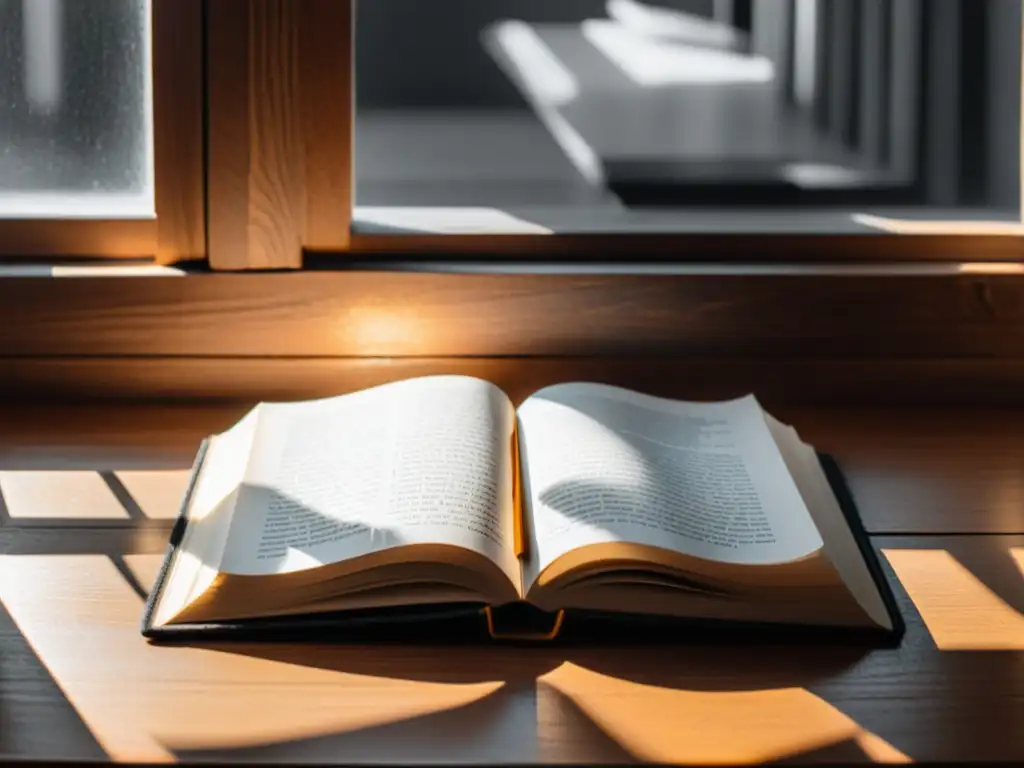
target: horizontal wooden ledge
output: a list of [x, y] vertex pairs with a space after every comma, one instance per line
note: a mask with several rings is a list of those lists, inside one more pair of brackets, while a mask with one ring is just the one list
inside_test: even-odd
[[[606, 277], [788, 277], [811, 278], [834, 277], [943, 277], [960, 276], [999, 277], [1024, 275], [1024, 261], [989, 261], [953, 262], [931, 261], [843, 262], [771, 262], [664, 261], [608, 259], [566, 260], [556, 258], [528, 259], [509, 256], [458, 258], [451, 254], [382, 254], [367, 257], [352, 253], [345, 259], [330, 257], [307, 265], [307, 271], [319, 274], [398, 273], [447, 275], [591, 276]], [[12, 278], [188, 278], [193, 280], [257, 275], [267, 282], [296, 274], [292, 271], [210, 272], [201, 263], [157, 264], [151, 259], [126, 258], [114, 260], [71, 258], [61, 261], [0, 261], [0, 282]]]
[[157, 251], [157, 221], [155, 217], [128, 219], [0, 219], [0, 256], [52, 261], [55, 257], [76, 258], [138, 259], [153, 256]]
[[161, 279], [146, 276], [0, 279], [0, 356], [23, 356], [382, 357], [618, 356], [623, 357], [705, 356], [774, 359], [813, 357], [844, 358], [1017, 358], [1024, 349], [1024, 274], [844, 275], [748, 274], [465, 274], [393, 271], [333, 271], [274, 274], [209, 274]]
[[698, 399], [723, 399], [755, 392], [767, 406], [795, 404], [858, 405], [983, 405], [1024, 406], [1024, 359], [990, 360], [684, 359], [620, 358], [305, 358], [299, 359], [147, 357], [131, 358], [76, 358], [0, 357], [0, 395], [9, 399], [72, 402], [222, 401], [247, 404], [265, 400], [289, 400], [329, 396], [412, 377], [435, 375], [467, 375], [487, 379], [501, 386], [516, 402], [545, 385], [574, 380], [597, 381], [671, 397]]
[[[868, 263], [844, 262], [796, 262], [662, 261], [609, 259], [565, 260], [554, 256], [531, 260], [498, 256], [490, 258], [477, 257], [458, 258], [436, 254], [418, 258], [413, 254], [362, 256], [354, 254], [344, 261], [329, 259], [308, 266], [314, 272], [375, 272], [456, 275], [489, 275], [637, 277], [862, 277], [944, 277], [961, 275], [992, 276], [1024, 275], [1024, 262], [984, 262], [894, 261]], [[179, 274], [189, 274], [179, 269]]]
[[965, 259], [1019, 261], [1024, 253], [1024, 225], [1000, 225], [995, 227], [969, 227], [953, 226], [937, 231], [925, 227], [911, 228], [905, 233], [883, 232], [852, 235], [710, 235], [643, 233], [561, 234], [352, 234], [349, 249], [338, 256], [389, 253], [411, 253], [575, 255], [591, 258], [601, 256], [634, 258], [640, 256], [661, 260], [702, 260], [709, 259], [744, 262], [772, 262], [802, 260], [817, 262], [849, 261], [880, 262], [903, 259], [961, 262]]

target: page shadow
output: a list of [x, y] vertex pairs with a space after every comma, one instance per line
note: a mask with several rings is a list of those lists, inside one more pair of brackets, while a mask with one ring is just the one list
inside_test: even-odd
[[[477, 642], [486, 636], [482, 610], [485, 600], [468, 592], [476, 573], [454, 565], [428, 560], [438, 575], [430, 583], [418, 585], [431, 590], [455, 587], [467, 590], [467, 598], [441, 604], [420, 604], [380, 610], [365, 608], [316, 610], [316, 602], [308, 602], [292, 613], [266, 617], [257, 612], [232, 614], [231, 618], [199, 624], [183, 622], [161, 628], [161, 640], [169, 643], [214, 642], [220, 637], [231, 639], [243, 634], [262, 642], [296, 642], [302, 644], [313, 641], [399, 643], [409, 642], [408, 619], [417, 618], [411, 631], [419, 631], [417, 643], [449, 645], [463, 637], [464, 642]], [[395, 578], [394, 565], [380, 566], [372, 558], [381, 552], [417, 543], [406, 535], [411, 526], [370, 525], [362, 521], [331, 516], [274, 488], [244, 482], [203, 517], [201, 524], [216, 528], [226, 524], [232, 532], [261, 524], [263, 509], [285, 521], [285, 529], [267, 527], [259, 538], [256, 563], [295, 555], [306, 556], [308, 560], [295, 566], [298, 571], [331, 564], [330, 553], [320, 548], [342, 540], [362, 540], [355, 545], [368, 554], [345, 558], [350, 564], [365, 559], [366, 567], [356, 569], [361, 576], [377, 571], [390, 579]], [[178, 553], [187, 548], [195, 562], [221, 572], [223, 563], [221, 553], [187, 545], [187, 529], [198, 522], [181, 518], [170, 538]], [[248, 590], [271, 576], [239, 574], [231, 577]], [[358, 595], [366, 599], [378, 588], [364, 584]], [[377, 593], [393, 597], [395, 587], [390, 586]], [[158, 579], [154, 589], [161, 596], [164, 584]], [[221, 585], [209, 594], [223, 594], [227, 589]], [[273, 583], [267, 582], [262, 592], [274, 590]], [[468, 630], [475, 630], [480, 634], [464, 638]], [[226, 541], [238, 540], [229, 532]], [[199, 596], [192, 603], [207, 599]], [[438, 632], [430, 631], [436, 624]]]
[[[259, 522], [262, 515], [267, 515], [257, 545], [256, 560], [283, 558], [290, 550], [313, 558], [309, 566], [330, 564], [316, 560], [317, 556], [326, 554], [318, 549], [326, 545], [353, 538], [370, 538], [369, 548], [377, 550], [401, 546], [406, 543], [398, 529], [390, 526], [371, 526], [361, 521], [352, 521], [329, 515], [289, 495], [269, 486], [243, 482], [199, 520], [182, 518], [178, 525], [175, 538], [179, 545], [188, 526], [199, 524], [218, 531], [224, 525], [231, 531], [245, 529]], [[220, 553], [197, 549], [191, 551], [202, 564], [217, 569], [221, 567]], [[229, 532], [226, 541], [237, 540]]]
[[[347, 760], [413, 760], [418, 755], [430, 760], [529, 762], [537, 758], [534, 749], [564, 750], [568, 760], [604, 763], [635, 763], [641, 759], [604, 729], [567, 696], [541, 680], [567, 663], [624, 681], [688, 692], [760, 691], [781, 688], [811, 688], [824, 677], [840, 675], [858, 660], [855, 653], [824, 649], [816, 655], [802, 648], [780, 653], [745, 654], [729, 648], [645, 648], [641, 656], [622, 649], [574, 649], [506, 645], [453, 648], [412, 646], [318, 645], [248, 643], [241, 646], [225, 643], [199, 645], [214, 652], [235, 653], [285, 664], [312, 667], [358, 675], [416, 682], [458, 684], [500, 682], [500, 689], [480, 700], [454, 709], [360, 729], [285, 742], [224, 749], [183, 749], [173, 744], [165, 744], [181, 760], [274, 760], [302, 755], [303, 760], [330, 755]], [[857, 745], [844, 745], [844, 756], [856, 755]]]
[[[459, 685], [498, 683], [499, 689], [476, 702], [448, 710], [340, 732], [242, 747], [167, 743], [163, 745], [182, 760], [284, 760], [299, 754], [305, 759], [335, 758], [410, 761], [424, 756], [437, 761], [484, 761], [527, 762], [536, 759], [536, 749], [563, 749], [574, 760], [582, 744], [597, 762], [636, 762], [636, 757], [565, 695], [540, 681], [567, 663], [616, 680], [684, 692], [744, 692], [788, 688], [810, 691], [822, 681], [840, 676], [863, 658], [867, 648], [799, 645], [752, 649], [749, 641], [708, 646], [705, 634], [698, 633], [686, 643], [667, 642], [644, 645], [641, 651], [625, 645], [538, 645], [474, 642], [456, 635], [421, 637], [422, 627], [408, 626], [386, 642], [354, 642], [334, 633], [326, 635], [298, 624], [282, 642], [273, 633], [241, 642], [212, 634], [189, 637], [175, 643], [218, 653], [248, 656], [291, 666], [313, 668], [373, 678]], [[304, 512], [316, 521], [324, 515], [307, 507]], [[550, 717], [540, 712], [541, 704], [559, 714]], [[278, 492], [263, 488], [259, 492], [272, 495]]]
[[542, 739], [543, 722], [550, 722], [562, 736], [571, 732], [573, 742], [583, 748], [572, 752], [572, 760], [579, 763], [582, 751], [587, 763], [635, 763], [636, 759], [608, 736], [565, 697], [549, 694], [544, 712], [540, 711], [536, 690], [531, 686], [506, 685], [472, 703], [447, 710], [353, 730], [296, 740], [225, 749], [211, 748], [177, 748], [172, 744], [163, 745], [180, 761], [218, 762], [225, 760], [247, 762], [294, 761], [299, 754], [302, 761], [327, 760], [358, 764], [393, 762], [404, 764], [429, 763], [520, 764], [553, 761], [547, 753], [557, 748], [557, 739]]

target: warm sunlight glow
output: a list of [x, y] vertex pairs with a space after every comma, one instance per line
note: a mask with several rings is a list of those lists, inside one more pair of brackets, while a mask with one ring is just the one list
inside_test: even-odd
[[345, 335], [348, 342], [357, 349], [358, 353], [376, 357], [409, 352], [413, 353], [422, 347], [424, 340], [421, 324], [415, 304], [415, 296], [410, 296], [410, 304], [402, 306], [353, 306], [348, 309], [339, 328], [339, 332]]
[[1015, 560], [1023, 578], [1024, 578], [1024, 546], [1019, 548], [1014, 548], [1010, 550], [1011, 557]]
[[[963, 274], [1024, 274], [1024, 264], [1018, 263], [963, 263], [958, 266], [958, 271]], [[1019, 509], [1014, 511], [1019, 513]]]
[[1024, 235], [1024, 223], [1013, 221], [955, 221], [939, 220], [919, 221], [892, 219], [866, 214], [853, 214], [854, 222], [888, 233], [910, 235], [962, 235], [1015, 236]]
[[744, 691], [698, 691], [656, 687], [600, 674], [568, 662], [540, 678], [540, 682], [569, 699], [605, 733], [638, 759], [657, 763], [740, 764], [778, 760], [851, 741], [861, 745], [862, 750], [885, 762], [909, 762], [907, 757], [804, 688]]
[[[1001, 651], [1024, 650], [1024, 615], [1009, 605], [945, 550], [883, 550], [885, 554], [921, 616], [938, 648], [951, 651]], [[1022, 581], [1007, 587], [1018, 593], [1024, 586]], [[1020, 565], [1020, 556], [1014, 555]]]
[[[348, 647], [304, 646], [301, 655], [286, 656], [288, 648], [232, 646], [223, 651], [183, 647], [160, 647], [147, 644], [138, 634], [142, 602], [110, 560], [101, 556], [0, 556], [0, 600], [27, 642], [99, 743], [114, 761], [169, 762], [182, 750], [230, 748], [341, 734], [476, 703], [502, 686], [500, 682], [438, 683], [379, 677], [360, 671], [371, 667], [362, 648], [362, 666]], [[130, 566], [143, 585], [151, 583], [161, 558], [132, 557]], [[282, 706], [282, 693], [287, 692], [287, 706]]]

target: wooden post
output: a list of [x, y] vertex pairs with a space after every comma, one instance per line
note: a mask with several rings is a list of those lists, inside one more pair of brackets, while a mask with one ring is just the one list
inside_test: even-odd
[[157, 221], [157, 256], [161, 264], [204, 259], [206, 255], [203, 125], [203, 0], [153, 0], [153, 57], [155, 201]]
[[353, 0], [207, 0], [208, 132], [208, 196], [209, 264], [215, 270], [292, 269], [302, 267], [304, 250], [343, 250], [348, 248], [352, 205], [353, 79]]

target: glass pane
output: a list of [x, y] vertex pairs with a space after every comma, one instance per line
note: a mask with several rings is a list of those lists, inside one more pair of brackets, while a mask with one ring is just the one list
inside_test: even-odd
[[153, 215], [150, 49], [150, 0], [0, 0], [0, 216], [10, 218], [55, 217], [65, 218], [92, 217], [128, 218]]
[[360, 3], [357, 21], [357, 230], [370, 233], [552, 232], [556, 233], [655, 232], [874, 234], [880, 231], [1014, 231], [1021, 226], [1021, 1], [1015, 0], [464, 0], [368, 0]]

